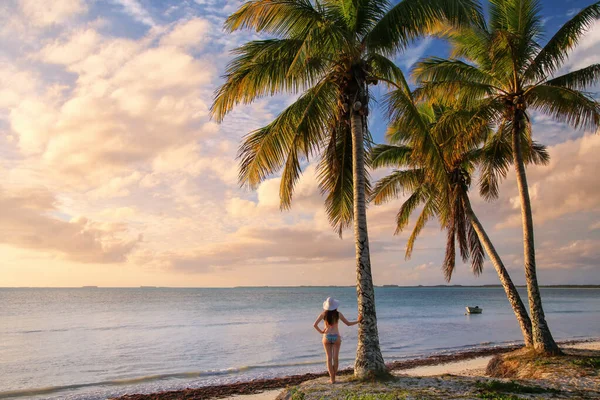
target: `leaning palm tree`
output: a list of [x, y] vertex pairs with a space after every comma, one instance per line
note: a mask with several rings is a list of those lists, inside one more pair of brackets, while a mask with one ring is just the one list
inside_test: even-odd
[[[542, 26], [539, 0], [490, 0], [489, 23], [483, 21], [468, 28], [449, 28], [445, 33], [452, 46], [451, 59], [431, 58], [420, 63], [415, 70], [416, 79], [424, 86], [424, 92], [432, 96], [443, 94], [450, 100], [471, 108], [476, 105], [488, 111], [491, 118], [510, 139], [514, 165], [520, 197], [523, 231], [525, 272], [532, 323], [534, 346], [538, 352], [546, 354], [560, 354], [546, 322], [536, 275], [533, 219], [525, 168], [524, 146], [532, 139], [522, 140], [531, 132], [529, 110], [533, 110], [550, 115], [557, 120], [578, 127], [596, 128], [600, 123], [600, 105], [588, 94], [581, 90], [596, 82], [600, 76], [600, 63], [559, 76], [555, 76], [568, 57], [568, 53], [574, 48], [591, 24], [600, 17], [600, 3], [596, 3], [582, 10], [560, 28], [556, 34], [542, 48]], [[487, 187], [489, 195], [496, 195], [497, 187]]]
[[226, 20], [225, 27], [228, 31], [248, 29], [274, 36], [273, 39], [251, 41], [233, 51], [236, 56], [227, 68], [224, 83], [218, 90], [210, 112], [220, 122], [233, 107], [240, 103], [248, 104], [259, 97], [281, 93], [301, 94], [299, 98], [266, 126], [249, 133], [244, 139], [239, 151], [241, 184], [254, 188], [269, 176], [282, 169], [280, 189], [281, 209], [291, 207], [294, 187], [302, 172], [302, 162], [317, 156], [320, 187], [326, 196], [325, 205], [331, 223], [339, 233], [353, 222], [356, 252], [358, 309], [364, 320], [359, 327], [355, 374], [362, 377], [386, 371], [379, 344], [367, 230], [365, 195], [369, 187], [364, 158], [365, 141], [369, 140], [367, 125], [370, 98], [369, 85], [384, 82], [391, 85], [405, 81], [402, 72], [388, 57], [404, 49], [412, 40], [433, 30], [444, 20], [454, 25], [470, 23], [472, 17], [478, 15], [479, 6], [474, 0], [405, 0], [393, 6], [386, 0], [329, 0], [312, 2], [308, 0], [253, 0], [246, 3]]
[[[375, 187], [372, 196], [375, 204], [382, 204], [403, 195], [408, 196], [398, 212], [396, 234], [402, 232], [408, 224], [410, 217], [418, 207], [422, 208], [407, 243], [406, 258], [411, 256], [416, 239], [429, 219], [436, 217], [447, 234], [446, 253], [442, 266], [446, 280], [450, 281], [455, 268], [457, 242], [464, 263], [471, 260], [472, 271], [477, 275], [482, 271], [485, 249], [496, 271], [520, 326], [526, 346], [533, 346], [531, 322], [521, 298], [492, 242], [472, 209], [468, 193], [471, 183], [471, 178], [476, 166], [480, 165], [489, 171], [505, 167], [511, 155], [511, 148], [495, 134], [483, 148], [481, 144], [489, 135], [490, 129], [486, 118], [478, 113], [464, 110], [457, 111], [424, 103], [416, 104], [409, 90], [396, 90], [389, 95], [388, 102], [393, 122], [388, 131], [389, 144], [376, 146], [370, 154], [373, 168], [396, 168], [391, 174], [381, 179]], [[547, 163], [548, 157], [544, 147], [534, 144], [527, 153], [528, 162]]]

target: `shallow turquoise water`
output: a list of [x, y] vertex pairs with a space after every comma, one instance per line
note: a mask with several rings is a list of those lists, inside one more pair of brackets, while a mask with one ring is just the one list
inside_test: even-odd
[[[340, 310], [350, 319], [356, 318], [355, 288], [298, 288], [161, 289], [0, 289], [0, 398], [35, 397], [49, 399], [99, 399], [119, 394], [183, 388], [324, 370], [323, 354], [319, 334], [311, 327], [325, 297], [333, 296], [341, 300]], [[387, 361], [427, 354], [519, 342], [520, 332], [517, 323], [501, 288], [463, 288], [459, 287], [417, 288], [384, 287], [376, 289], [378, 318], [382, 350]], [[544, 289], [542, 293], [547, 318], [556, 339], [600, 337], [600, 289]], [[341, 367], [352, 366], [356, 345], [356, 327], [343, 327]], [[465, 305], [478, 305], [484, 309], [483, 314], [474, 316], [463, 315]]]

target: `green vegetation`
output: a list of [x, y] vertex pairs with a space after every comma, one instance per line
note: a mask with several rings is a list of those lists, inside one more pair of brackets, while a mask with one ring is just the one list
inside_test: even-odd
[[477, 398], [489, 400], [521, 400], [524, 398], [515, 395], [509, 394], [486, 393], [485, 393], [477, 394]]
[[296, 387], [295, 387], [291, 389], [290, 389], [289, 393], [291, 396], [291, 400], [304, 400], [305, 396], [305, 394]]
[[406, 399], [405, 395], [401, 393], [377, 393], [373, 394], [349, 394], [343, 399], [348, 400], [399, 400]]
[[537, 366], [545, 366], [553, 364], [553, 361], [549, 359], [543, 358], [536, 358], [534, 361], [534, 365]]
[[560, 393], [556, 389], [546, 388], [541, 387], [537, 386], [529, 386], [523, 385], [513, 381], [506, 382], [495, 380], [483, 382], [477, 382], [475, 385], [486, 393], [492, 392], [493, 393], [501, 392], [499, 393], [518, 393], [525, 394], [548, 393]]
[[580, 366], [585, 368], [600, 369], [600, 358], [596, 358], [592, 357], [593, 358], [588, 358], [576, 359], [572, 361], [574, 365]]

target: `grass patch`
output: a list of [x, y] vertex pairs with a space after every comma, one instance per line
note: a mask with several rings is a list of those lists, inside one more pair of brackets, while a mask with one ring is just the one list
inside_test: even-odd
[[295, 387], [291, 389], [290, 389], [289, 393], [291, 396], [291, 400], [304, 400], [305, 398], [305, 394], [296, 387]]
[[[506, 382], [495, 380], [490, 380], [492, 381], [478, 382], [475, 385], [481, 390], [485, 392], [481, 394], [497, 395], [498, 392], [503, 393], [517, 393], [528, 394], [551, 393], [558, 393], [559, 391], [555, 389], [536, 386], [530, 386], [522, 385], [514, 381]], [[494, 396], [489, 398], [495, 398]]]
[[346, 395], [345, 400], [401, 400], [406, 399], [406, 396], [400, 393], [389, 393], [367, 394], [358, 394], [353, 393]]
[[492, 400], [522, 400], [523, 398], [514, 395], [508, 394], [487, 393], [483, 393], [476, 396], [481, 399]]
[[554, 362], [548, 359], [542, 358], [534, 360], [534, 365], [537, 366], [545, 366], [549, 365], [554, 364]]
[[586, 368], [599, 369], [600, 369], [600, 358], [596, 357], [597, 358], [588, 358], [576, 359], [572, 361], [572, 363], [578, 366]]

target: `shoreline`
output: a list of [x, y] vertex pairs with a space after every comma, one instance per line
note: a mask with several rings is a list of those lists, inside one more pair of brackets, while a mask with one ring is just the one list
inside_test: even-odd
[[[311, 373], [264, 379], [258, 379], [221, 385], [216, 385], [144, 394], [129, 394], [113, 398], [113, 400], [170, 400], [181, 399], [192, 400], [226, 398], [237, 396], [246, 396], [298, 385], [304, 382], [328, 376], [327, 372]], [[460, 361], [473, 359], [505, 353], [522, 348], [522, 344], [490, 347], [473, 350], [459, 351], [447, 354], [432, 355], [387, 363], [390, 372], [407, 370], [419, 367], [436, 366]], [[557, 341], [560, 346], [584, 343], [597, 342], [600, 338], [587, 338], [585, 339], [573, 339]], [[353, 368], [347, 368], [339, 371], [338, 375], [349, 375], [353, 373]]]

